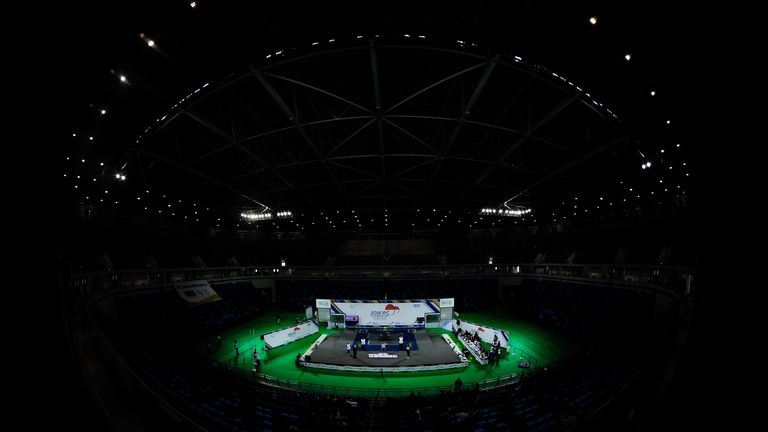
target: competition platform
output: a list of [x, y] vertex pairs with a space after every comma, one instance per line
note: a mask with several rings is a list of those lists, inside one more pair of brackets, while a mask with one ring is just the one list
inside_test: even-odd
[[[449, 322], [453, 314], [453, 299], [381, 300], [325, 300], [317, 299], [319, 321], [327, 321], [328, 328], [340, 328], [339, 332], [321, 335], [298, 361], [300, 366], [308, 368], [357, 372], [406, 372], [442, 370], [466, 367], [468, 363], [462, 351], [447, 334], [428, 332], [427, 327], [440, 328], [442, 323]], [[346, 345], [357, 344], [357, 353], [347, 351]], [[406, 350], [407, 345], [411, 345], [410, 356]], [[403, 340], [402, 347], [399, 341], [402, 336]]]

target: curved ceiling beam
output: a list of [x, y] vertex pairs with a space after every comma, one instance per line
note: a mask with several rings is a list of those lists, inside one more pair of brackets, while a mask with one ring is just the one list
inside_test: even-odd
[[370, 114], [374, 114], [372, 111], [364, 107], [335, 94], [311, 85], [306, 83], [282, 76], [270, 73], [265, 73], [263, 74], [272, 78], [283, 80], [309, 89], [322, 94], [338, 100], [343, 102], [349, 105], [357, 108]]
[[[490, 59], [487, 63], [479, 82], [476, 86], [470, 99], [462, 110], [461, 116], [452, 134], [444, 148], [440, 153], [443, 158], [449, 153], [455, 141], [461, 130], [464, 123], [467, 119], [490, 77], [499, 60], [499, 54]], [[443, 164], [442, 159], [435, 168], [433, 174], [427, 183], [420, 201], [420, 205], [422, 205], [429, 191], [434, 180], [437, 176]]]
[[[515, 135], [523, 136], [527, 133], [518, 130], [489, 123], [469, 120], [465, 120], [464, 124], [500, 130]], [[431, 120], [440, 121], [457, 122], [461, 119], [450, 117], [431, 116], [421, 115], [388, 115], [387, 118], [397, 118], [417, 120]], [[534, 135], [529, 136], [530, 139], [542, 142], [558, 148], [562, 146], [560, 145], [541, 137]]]
[[429, 91], [443, 83], [447, 82], [471, 71], [487, 65], [487, 62], [483, 62], [457, 72], [439, 80], [440, 81], [435, 82], [416, 92], [390, 107], [384, 113], [388, 113], [403, 104], [424, 93]]
[[[554, 118], [573, 102], [578, 99], [580, 95], [575, 93], [570, 97], [564, 100], [544, 116], [534, 125], [530, 128], [526, 134], [521, 137], [500, 156], [494, 164], [488, 167], [474, 183], [475, 186], [482, 182], [492, 171], [498, 167], [500, 163], [504, 161], [522, 145], [526, 141], [534, 134], [536, 130], [540, 128]], [[472, 188], [468, 188], [459, 199], [463, 199], [468, 195]]]
[[535, 187], [562, 173], [569, 169], [608, 149], [619, 143], [624, 142], [630, 138], [625, 135], [623, 135], [590, 152], [558, 169], [548, 174], [546, 177], [542, 178], [521, 190], [510, 198], [505, 200], [503, 204], [506, 204], [523, 194], [528, 192]]
[[[299, 189], [290, 181], [281, 174], [270, 169], [269, 168], [269, 164], [261, 158], [243, 146], [227, 133], [223, 131], [215, 125], [192, 112], [188, 111], [182, 111], [188, 116], [213, 132], [230, 142], [230, 145], [234, 146], [247, 155], [262, 166], [263, 171], [272, 173], [276, 177], [285, 184], [295, 190]], [[304, 196], [308, 203], [312, 203], [310, 199], [300, 191], [299, 192]]]
[[408, 131], [390, 120], [384, 117], [384, 121], [397, 129], [412, 139], [433, 152], [437, 157], [440, 153], [433, 147]]
[[[377, 135], [379, 146], [380, 165], [381, 169], [380, 176], [386, 189], [387, 180], [386, 163], [385, 159], [382, 104], [380, 87], [379, 68], [375, 42], [374, 38], [368, 38], [370, 65], [371, 63], [372, 80], [374, 92], [376, 120], [377, 126]], [[385, 199], [385, 208], [386, 206], [386, 197]]]
[[[271, 84], [261, 71], [251, 66], [250, 68], [252, 73], [267, 91], [273, 99], [288, 117], [295, 127], [300, 136], [302, 137], [318, 159], [324, 159], [324, 156], [315, 144], [310, 136], [306, 132], [294, 113]], [[351, 206], [349, 196], [338, 181], [337, 177], [327, 165], [322, 164], [331, 179], [333, 180], [341, 194]]]
[[340, 142], [327, 153], [327, 157], [334, 153], [348, 142], [359, 133], [368, 127], [376, 121], [376, 117], [371, 117], [369, 121], [364, 124], [359, 128], [353, 132]]
[[315, 126], [329, 123], [347, 121], [368, 119], [371, 120], [375, 120], [375, 116], [351, 116], [347, 117], [332, 118], [296, 124], [259, 133], [239, 140], [240, 143], [245, 143], [265, 136], [293, 130], [299, 127]]
[[201, 172], [185, 166], [167, 158], [142, 148], [136, 148], [137, 152], [155, 160], [162, 162], [206, 180], [210, 183], [218, 186], [233, 192], [239, 196], [247, 200], [257, 204], [265, 208], [269, 209], [270, 207], [262, 203], [243, 192], [231, 186], [213, 178]]

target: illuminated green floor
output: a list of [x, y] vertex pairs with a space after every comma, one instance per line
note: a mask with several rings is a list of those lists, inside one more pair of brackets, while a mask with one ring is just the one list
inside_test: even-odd
[[[478, 381], [511, 375], [519, 372], [517, 365], [521, 349], [536, 358], [538, 367], [542, 367], [574, 352], [579, 348], [562, 337], [528, 322], [509, 315], [499, 309], [478, 313], [460, 313], [459, 319], [509, 331], [511, 345], [517, 348], [514, 355], [507, 355], [496, 365], [479, 365], [473, 360], [467, 368], [427, 373], [410, 372], [378, 374], [358, 374], [310, 370], [298, 368], [294, 364], [296, 353], [303, 353], [319, 337], [319, 333], [267, 353], [258, 335], [290, 325], [296, 318], [305, 319], [302, 313], [272, 310], [245, 324], [222, 333], [222, 348], [217, 354], [207, 354], [207, 340], [196, 344], [193, 349], [219, 362], [234, 363], [233, 337], [237, 338], [240, 351], [237, 367], [247, 371], [252, 370], [252, 346], [256, 346], [262, 359], [261, 373], [275, 378], [308, 384], [364, 389], [406, 389], [451, 386], [459, 376], [466, 386]], [[281, 324], [276, 323], [275, 312], [280, 312], [282, 317]], [[432, 333], [451, 333], [441, 329], [428, 329]], [[340, 330], [321, 329], [321, 333], [330, 334]]]

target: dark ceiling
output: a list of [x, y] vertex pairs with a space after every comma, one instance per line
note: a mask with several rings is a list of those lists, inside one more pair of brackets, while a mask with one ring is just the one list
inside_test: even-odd
[[[676, 200], [692, 186], [691, 151], [681, 119], [685, 108], [687, 64], [680, 16], [657, 2], [626, 3], [621, 11], [610, 3], [470, 2], [464, 4], [396, 2], [315, 4], [243, 2], [174, 2], [162, 5], [147, 3], [76, 6], [73, 28], [64, 35], [72, 41], [66, 116], [72, 128], [60, 132], [68, 141], [61, 159], [62, 189], [88, 209], [207, 225], [240, 226], [239, 214], [246, 210], [292, 211], [296, 217], [284, 229], [415, 229], [417, 212], [437, 211], [443, 224], [451, 213], [455, 227], [478, 225], [480, 209], [531, 208], [522, 223], [537, 224], [625, 212]], [[340, 220], [320, 226], [329, 214], [341, 214]]]

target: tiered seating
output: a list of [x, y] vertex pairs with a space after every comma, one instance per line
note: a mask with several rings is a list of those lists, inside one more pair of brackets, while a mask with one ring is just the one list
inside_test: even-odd
[[229, 371], [211, 366], [195, 366], [183, 361], [158, 362], [147, 358], [138, 359], [141, 372], [151, 379], [154, 385], [186, 415], [198, 422], [214, 430], [248, 431], [253, 430], [326, 430], [330, 427], [367, 427], [365, 421], [368, 408], [368, 400], [333, 396], [299, 394], [293, 391], [256, 384]]
[[642, 328], [650, 318], [648, 311], [652, 309], [653, 295], [645, 293], [600, 288], [586, 285], [545, 279], [525, 278], [520, 286], [513, 288], [514, 301], [510, 305], [516, 314], [528, 317], [543, 325], [572, 335], [589, 336], [604, 335], [608, 332], [628, 331], [622, 339], [628, 339], [632, 332]]

